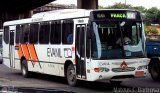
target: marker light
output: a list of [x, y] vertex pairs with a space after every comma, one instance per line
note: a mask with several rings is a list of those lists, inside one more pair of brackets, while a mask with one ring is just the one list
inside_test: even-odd
[[98, 68], [94, 68], [95, 73], [96, 72], [99, 72], [101, 70]]

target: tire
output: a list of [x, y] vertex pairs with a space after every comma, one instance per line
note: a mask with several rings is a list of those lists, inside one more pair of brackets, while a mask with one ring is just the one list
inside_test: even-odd
[[121, 81], [110, 81], [110, 83], [114, 86], [118, 86], [123, 82]]
[[21, 68], [22, 74], [23, 77], [28, 78], [29, 76], [28, 68], [27, 63], [28, 62], [24, 59], [22, 62]]
[[156, 63], [152, 63], [149, 68], [152, 79], [156, 81], [159, 80], [160, 80], [160, 76], [159, 65], [155, 62]]
[[74, 87], [74, 86], [78, 85], [77, 84], [76, 72], [74, 66], [71, 64], [70, 64], [67, 69], [66, 78], [67, 76], [67, 81], [69, 85]]

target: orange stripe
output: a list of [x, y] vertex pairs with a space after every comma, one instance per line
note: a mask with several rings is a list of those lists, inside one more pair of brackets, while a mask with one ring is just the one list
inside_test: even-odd
[[33, 44], [28, 44], [29, 52], [30, 50], [30, 55], [35, 65], [35, 63], [36, 63], [38, 58], [37, 57], [35, 49]]
[[19, 57], [20, 60], [22, 56], [23, 55], [21, 46], [19, 45], [21, 44], [16, 44], [16, 47], [18, 47], [18, 50], [17, 50]]
[[22, 48], [25, 58], [28, 60], [30, 59], [29, 52], [26, 44], [22, 44], [22, 46], [21, 44]]

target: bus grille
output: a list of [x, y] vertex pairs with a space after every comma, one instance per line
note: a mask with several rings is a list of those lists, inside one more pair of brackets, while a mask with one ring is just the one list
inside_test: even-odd
[[135, 67], [128, 67], [124, 68], [113, 68], [112, 71], [115, 72], [125, 72], [134, 71], [135, 69]]

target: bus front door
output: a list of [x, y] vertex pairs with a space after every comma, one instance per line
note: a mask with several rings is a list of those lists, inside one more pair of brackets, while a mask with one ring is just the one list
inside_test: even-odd
[[10, 67], [15, 68], [14, 57], [14, 49], [15, 51], [14, 42], [14, 36], [15, 28], [14, 30], [15, 26], [12, 26], [9, 28], [10, 30], [9, 29], [10, 33], [9, 37], [10, 35], [9, 44], [9, 51], [10, 63]]
[[86, 30], [85, 32], [86, 28], [86, 25], [77, 25], [76, 28], [76, 69], [77, 77], [79, 78], [86, 79], [86, 69], [85, 60], [86, 56], [85, 58], [86, 55], [85, 54], [85, 38], [86, 40], [85, 36]]

